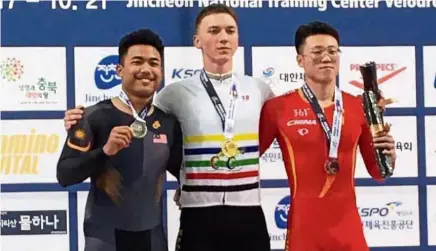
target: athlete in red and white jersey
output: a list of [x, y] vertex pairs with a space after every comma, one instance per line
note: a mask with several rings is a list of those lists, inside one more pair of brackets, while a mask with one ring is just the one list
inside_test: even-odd
[[[387, 149], [383, 152], [390, 158], [393, 164], [396, 158], [393, 138], [387, 134], [373, 139], [365, 118], [361, 99], [340, 91], [336, 86], [336, 78], [339, 66], [339, 36], [337, 31], [327, 24], [318, 22], [300, 26], [296, 33], [295, 43], [298, 53], [298, 64], [305, 69], [306, 84], [300, 89], [282, 96], [267, 101], [262, 109], [260, 123], [260, 156], [264, 153], [276, 137], [282, 151], [290, 185], [292, 202], [288, 217], [288, 228], [286, 250], [293, 251], [368, 251], [368, 246], [364, 237], [363, 229], [356, 205], [356, 198], [354, 186], [354, 177], [356, 158], [356, 151], [359, 146], [367, 171], [374, 178], [381, 181], [373, 147]], [[337, 163], [339, 168], [336, 172], [328, 174], [326, 164], [326, 163]]]

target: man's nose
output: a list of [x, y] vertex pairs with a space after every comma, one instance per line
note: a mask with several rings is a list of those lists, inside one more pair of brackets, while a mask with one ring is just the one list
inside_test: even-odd
[[218, 40], [219, 38], [219, 42], [224, 44], [228, 42], [229, 41], [229, 37], [226, 31], [222, 30], [219, 35]]
[[331, 62], [333, 61], [331, 56], [327, 53], [323, 53], [323, 56], [321, 58], [321, 62], [325, 63], [326, 62]]
[[141, 73], [148, 75], [146, 76], [151, 75], [151, 66], [150, 68], [149, 64], [146, 63], [145, 62], [141, 68]]

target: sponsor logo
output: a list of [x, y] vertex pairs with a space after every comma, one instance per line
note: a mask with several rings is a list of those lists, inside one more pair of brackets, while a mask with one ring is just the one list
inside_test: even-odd
[[[304, 73], [302, 72], [279, 72], [278, 75], [280, 80], [286, 82], [297, 82], [301, 80], [304, 80]], [[271, 67], [268, 67], [262, 71], [262, 74], [264, 78], [272, 78], [275, 73], [275, 68]]]
[[287, 229], [287, 222], [288, 212], [290, 207], [291, 199], [289, 195], [287, 195], [280, 200], [276, 206], [274, 215], [275, 217], [275, 221], [277, 228], [282, 229]]
[[20, 80], [24, 73], [24, 67], [20, 60], [19, 60], [15, 58], [6, 58], [2, 63], [0, 66], [0, 73], [2, 77], [2, 79], [8, 82], [14, 82]]
[[262, 73], [264, 77], [268, 78], [269, 77], [273, 76], [273, 75], [275, 71], [276, 70], [272, 67], [267, 67], [269, 68], [264, 69]]
[[33, 211], [1, 211], [1, 219], [0, 223], [1, 229], [1, 235], [39, 235], [62, 234], [67, 234], [67, 215], [66, 210], [35, 210]]
[[176, 69], [173, 69], [171, 78], [174, 79], [182, 79], [191, 77], [200, 73], [201, 73], [202, 70], [200, 69], [179, 68], [174, 68]]
[[305, 109], [294, 109], [294, 116], [297, 117], [307, 117], [308, 115], [308, 111], [309, 109], [307, 108]]
[[358, 207], [358, 211], [360, 215], [363, 224], [365, 228], [372, 230], [401, 230], [406, 228], [409, 229], [413, 229], [414, 220], [410, 218], [414, 213], [410, 210], [406, 210], [402, 208], [403, 203], [399, 201], [393, 201], [395, 202], [390, 202], [380, 207]]
[[304, 125], [315, 125], [317, 124], [316, 120], [313, 120], [305, 119], [303, 120], [291, 120], [287, 122], [287, 126]]
[[403, 203], [398, 201], [393, 201], [395, 202], [390, 202], [381, 207], [358, 207], [359, 213], [361, 217], [365, 217], [378, 216], [384, 217], [390, 214], [391, 213], [395, 214], [395, 213], [399, 216], [403, 216], [410, 213], [411, 215], [411, 212], [407, 213], [404, 211], [399, 211], [400, 207], [404, 204]]
[[35, 84], [25, 84], [19, 85], [19, 90], [25, 94], [26, 100], [21, 102], [21, 104], [53, 104], [58, 102], [50, 101], [48, 99], [57, 93], [57, 89], [58, 87], [56, 82], [50, 81], [43, 77], [40, 77]]
[[280, 73], [279, 75], [279, 79], [286, 82], [293, 82], [293, 83], [297, 82], [301, 80], [304, 80], [304, 73], [300, 72], [295, 72], [291, 73]]
[[98, 89], [105, 90], [111, 89], [112, 88], [120, 84], [121, 84], [121, 79], [117, 74], [116, 68], [117, 68], [119, 57], [116, 55], [111, 55], [104, 58], [100, 61], [96, 67], [95, 71], [94, 76], [95, 83]]
[[[20, 100], [20, 104], [31, 104], [35, 105], [50, 104], [54, 104], [58, 102], [48, 100], [54, 95], [56, 95], [58, 86], [56, 81], [51, 81], [45, 77], [39, 76], [39, 77], [18, 85], [19, 92], [23, 93], [22, 98], [24, 99]], [[24, 73], [24, 66], [21, 61], [15, 58], [6, 58], [2, 63], [0, 67], [0, 72], [3, 80], [7, 82], [12, 83], [22, 80]]]
[[310, 131], [306, 128], [301, 128], [296, 131], [302, 136], [307, 135], [309, 132]]
[[[396, 64], [394, 63], [382, 63], [376, 65], [377, 73], [378, 74], [381, 72], [389, 72], [386, 74], [384, 74], [384, 76], [377, 79], [378, 84], [380, 85], [388, 81], [407, 69], [407, 67], [406, 66], [400, 67]], [[358, 88], [363, 89], [363, 84], [362, 80], [358, 81], [359, 80], [353, 80], [348, 83]], [[358, 64], [351, 64], [350, 67], [350, 71], [352, 72], [359, 71], [360, 73], [360, 65]]]
[[59, 136], [56, 134], [37, 134], [35, 129], [32, 128], [29, 134], [1, 135], [1, 149], [0, 170], [2, 175], [39, 175], [39, 157], [43, 154], [55, 154], [59, 148]]

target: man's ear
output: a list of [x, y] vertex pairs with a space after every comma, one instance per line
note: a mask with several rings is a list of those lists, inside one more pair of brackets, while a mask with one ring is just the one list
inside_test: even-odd
[[118, 77], [122, 78], [122, 74], [123, 66], [120, 64], [118, 64], [116, 68], [116, 70]]
[[304, 61], [303, 56], [299, 55], [298, 56], [297, 54], [296, 59], [298, 64], [302, 69], [303, 67], [303, 59]]
[[195, 34], [193, 37], [193, 45], [198, 49], [202, 48], [201, 47], [201, 43], [199, 38], [198, 35]]

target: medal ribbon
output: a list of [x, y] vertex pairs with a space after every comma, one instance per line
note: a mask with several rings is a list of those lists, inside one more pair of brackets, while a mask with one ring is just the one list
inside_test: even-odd
[[[322, 109], [313, 93], [308, 86], [306, 82], [302, 87], [303, 94], [308, 100], [311, 105], [313, 110], [317, 116], [317, 118], [321, 125], [326, 136], [327, 141], [327, 145], [329, 149], [329, 159], [337, 160], [338, 156], [338, 151], [341, 133], [343, 108], [342, 94], [340, 90], [335, 86], [335, 92], [334, 103], [335, 109], [334, 111], [332, 128], [331, 130], [328, 124], [325, 115]], [[328, 175], [326, 182], [322, 191], [320, 197], [324, 196], [330, 188], [334, 181], [336, 175]]]
[[333, 118], [332, 131], [328, 124], [322, 109], [312, 92], [306, 84], [302, 85], [302, 90], [305, 96], [308, 100], [317, 116], [318, 120], [322, 127], [327, 139], [327, 144], [329, 148], [329, 158], [333, 159], [337, 159], [338, 155], [338, 150], [341, 133], [342, 115], [343, 111], [342, 92], [337, 88], [335, 88], [335, 98], [334, 96], [335, 108]]
[[139, 115], [138, 114], [134, 108], [126, 93], [121, 89], [120, 94], [119, 92], [119, 97], [121, 101], [131, 108], [132, 112], [133, 115], [135, 119], [143, 123], [146, 123], [145, 118], [147, 116], [148, 110], [149, 110], [147, 106], [141, 111]]
[[234, 129], [236, 113], [236, 108], [238, 96], [237, 87], [237, 81], [235, 77], [232, 72], [232, 77], [231, 79], [232, 83], [229, 94], [229, 100], [227, 113], [218, 95], [204, 69], [203, 70], [200, 75], [200, 79], [214, 106], [217, 112], [220, 117], [225, 138], [228, 139], [233, 139], [234, 135]]

